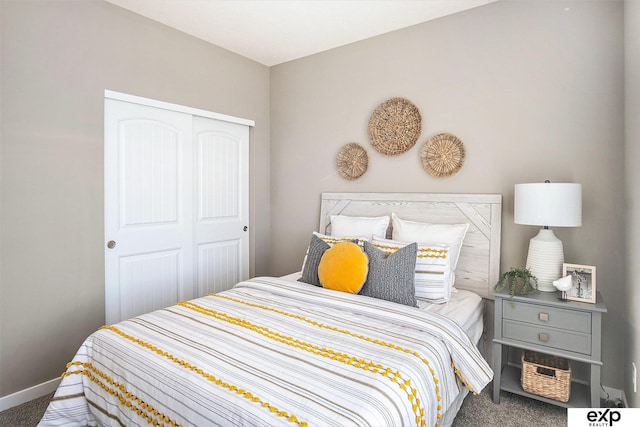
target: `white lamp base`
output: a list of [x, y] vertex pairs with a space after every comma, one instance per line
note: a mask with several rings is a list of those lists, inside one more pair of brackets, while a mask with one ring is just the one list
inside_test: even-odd
[[563, 246], [562, 241], [557, 238], [551, 229], [540, 229], [539, 233], [533, 238], [530, 241], [526, 266], [538, 279], [538, 289], [543, 292], [553, 292], [557, 291], [552, 282], [562, 277], [562, 266], [564, 262]]

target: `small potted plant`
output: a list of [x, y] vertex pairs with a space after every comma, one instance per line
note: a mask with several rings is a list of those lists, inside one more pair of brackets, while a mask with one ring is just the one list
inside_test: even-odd
[[507, 292], [511, 295], [512, 299], [514, 295], [528, 295], [538, 291], [538, 280], [536, 276], [532, 274], [528, 268], [513, 267], [508, 271], [503, 274], [498, 282], [493, 289], [500, 292]]

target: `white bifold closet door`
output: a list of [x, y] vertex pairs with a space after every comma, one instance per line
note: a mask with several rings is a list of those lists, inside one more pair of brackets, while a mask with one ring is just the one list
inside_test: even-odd
[[226, 289], [249, 277], [248, 174], [249, 126], [201, 116], [186, 112], [115, 99], [105, 98], [105, 276], [106, 322], [110, 324], [185, 300]]

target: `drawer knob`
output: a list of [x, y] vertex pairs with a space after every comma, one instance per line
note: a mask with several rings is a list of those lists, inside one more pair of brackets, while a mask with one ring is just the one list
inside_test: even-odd
[[539, 333], [538, 337], [540, 341], [545, 342], [549, 341], [549, 334], [547, 333]]
[[543, 312], [539, 313], [539, 320], [541, 321], [545, 321], [545, 322], [549, 320], [549, 316], [548, 313], [541, 313]]

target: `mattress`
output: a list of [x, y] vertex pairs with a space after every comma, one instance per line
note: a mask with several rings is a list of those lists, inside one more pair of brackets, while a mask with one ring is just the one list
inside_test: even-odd
[[472, 340], [477, 343], [481, 337], [483, 332], [483, 324], [484, 304], [482, 298], [478, 295], [470, 291], [464, 290], [453, 290], [449, 302], [442, 304], [434, 304], [419, 300], [418, 303], [419, 308], [448, 317], [458, 323]]

